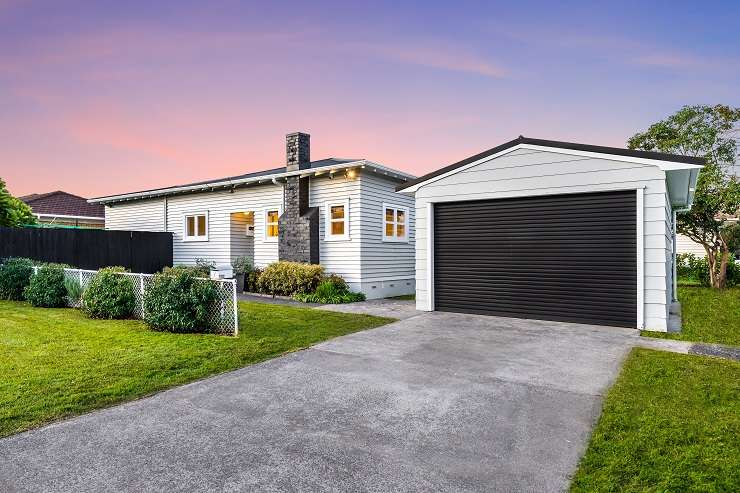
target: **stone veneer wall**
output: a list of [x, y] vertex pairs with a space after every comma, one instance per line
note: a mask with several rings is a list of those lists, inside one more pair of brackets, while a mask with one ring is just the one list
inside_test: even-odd
[[[297, 176], [287, 177], [284, 187], [284, 211], [279, 220], [279, 241], [278, 248], [280, 260], [285, 260], [310, 263], [319, 263], [319, 213], [318, 208], [309, 208], [309, 178], [301, 178]], [[310, 135], [298, 132], [286, 135], [286, 171], [293, 171], [310, 168]]]

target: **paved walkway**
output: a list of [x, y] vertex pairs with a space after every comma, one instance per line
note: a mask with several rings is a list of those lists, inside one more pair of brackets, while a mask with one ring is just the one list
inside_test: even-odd
[[601, 408], [602, 396], [616, 376], [625, 355], [640, 339], [633, 330], [444, 313], [424, 313], [386, 326], [338, 338], [305, 350], [138, 400], [0, 440], [0, 491], [291, 491], [562, 491], [566, 488]]
[[239, 299], [245, 301], [308, 307], [316, 308], [324, 310], [348, 313], [357, 313], [394, 318], [401, 320], [424, 313], [415, 310], [415, 301], [411, 300], [401, 300], [390, 298], [369, 300], [361, 302], [325, 305], [310, 303], [304, 303], [283, 297], [275, 297], [259, 296], [248, 294], [240, 294]]

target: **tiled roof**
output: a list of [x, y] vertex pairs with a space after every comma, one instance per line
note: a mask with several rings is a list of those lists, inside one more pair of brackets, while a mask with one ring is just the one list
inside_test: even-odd
[[30, 206], [35, 214], [72, 216], [77, 217], [95, 217], [104, 218], [104, 206], [100, 204], [89, 204], [85, 198], [62, 191], [54, 191], [48, 193], [27, 195], [18, 198]]

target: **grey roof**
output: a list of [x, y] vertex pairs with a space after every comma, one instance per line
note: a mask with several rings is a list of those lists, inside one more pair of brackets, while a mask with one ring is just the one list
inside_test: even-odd
[[[174, 185], [152, 189], [136, 191], [126, 193], [143, 193], [160, 191], [164, 191], [173, 188], [195, 186], [228, 181], [278, 174], [286, 171], [285, 165], [281, 167], [248, 173], [245, 174], [207, 180], [198, 182]], [[313, 169], [342, 164], [358, 161], [361, 159], [331, 158], [322, 159], [310, 162], [310, 168]]]

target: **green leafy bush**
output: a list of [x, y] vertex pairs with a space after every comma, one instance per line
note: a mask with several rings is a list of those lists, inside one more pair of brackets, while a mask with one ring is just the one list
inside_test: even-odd
[[[698, 283], [704, 286], [710, 286], [709, 266], [706, 257], [698, 257], [690, 253], [678, 254], [676, 258], [676, 265], [677, 275], [680, 280], [691, 282]], [[731, 254], [727, 268], [727, 286], [730, 287], [740, 285], [740, 267], [735, 261], [735, 257]]]
[[0, 299], [19, 301], [24, 300], [24, 289], [29, 285], [31, 277], [33, 274], [33, 260], [25, 258], [6, 258], [0, 265]]
[[314, 292], [316, 288], [323, 278], [323, 267], [315, 264], [307, 264], [296, 262], [280, 261], [271, 264], [266, 267], [259, 276], [257, 280], [258, 291], [270, 294], [291, 296], [297, 294]]
[[174, 332], [205, 332], [211, 329], [208, 320], [208, 314], [210, 306], [217, 298], [216, 288], [212, 282], [199, 281], [192, 271], [174, 269], [154, 276], [151, 284], [146, 291], [144, 299], [144, 319], [151, 329]]
[[261, 269], [255, 267], [246, 275], [245, 286], [245, 290], [249, 292], [259, 292], [259, 279], [262, 273]]
[[122, 267], [108, 267], [100, 270], [93, 278], [83, 295], [83, 307], [85, 312], [90, 318], [109, 319], [121, 319], [131, 317], [135, 307], [135, 298], [134, 283], [133, 278], [120, 274], [127, 271]]
[[177, 265], [172, 267], [164, 267], [162, 273], [170, 275], [176, 275], [179, 273], [184, 272], [189, 273], [199, 278], [208, 278], [210, 275], [210, 271], [205, 271], [202, 267], [185, 265]]
[[[345, 303], [361, 301], [365, 301], [365, 295], [361, 293], [353, 293], [349, 291], [346, 284], [342, 278], [338, 276], [332, 276], [320, 282], [314, 293], [300, 293], [295, 295], [294, 298], [301, 302], [333, 304]], [[337, 277], [341, 282], [337, 282]]]
[[64, 282], [64, 266], [59, 264], [44, 264], [39, 268], [37, 273], [31, 277], [29, 284], [24, 291], [24, 295], [26, 299], [32, 306], [39, 307], [61, 307], [66, 306], [66, 299], [67, 291]]
[[67, 301], [70, 306], [75, 307], [80, 307], [82, 304], [82, 298], [84, 290], [79, 280], [75, 277], [65, 277], [64, 284], [66, 289], [67, 295]]
[[235, 274], [246, 274], [250, 273], [253, 269], [253, 263], [251, 258], [246, 256], [240, 256], [233, 259], [231, 263], [233, 270]]

